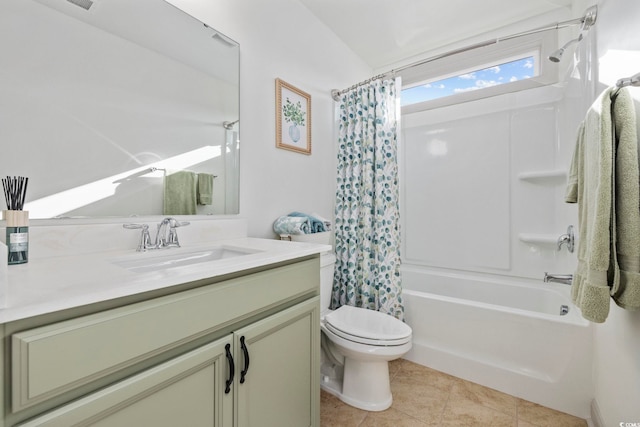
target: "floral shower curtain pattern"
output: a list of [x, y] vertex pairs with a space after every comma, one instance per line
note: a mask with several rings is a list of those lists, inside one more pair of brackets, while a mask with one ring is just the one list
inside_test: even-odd
[[342, 95], [339, 105], [339, 138], [337, 174], [335, 236], [336, 262], [333, 281], [332, 308], [349, 305], [381, 311], [403, 320], [404, 311], [401, 299], [399, 192], [398, 184], [397, 137], [399, 113], [397, 107], [399, 83], [396, 79], [375, 80], [369, 84], [355, 88]]

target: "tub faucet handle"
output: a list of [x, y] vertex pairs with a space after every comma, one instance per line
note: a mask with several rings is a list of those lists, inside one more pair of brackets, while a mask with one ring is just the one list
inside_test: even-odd
[[573, 229], [573, 225], [569, 225], [567, 229], [567, 233], [560, 236], [557, 241], [557, 250], [560, 251], [563, 244], [567, 244], [567, 249], [570, 253], [574, 253], [575, 242], [575, 238]]

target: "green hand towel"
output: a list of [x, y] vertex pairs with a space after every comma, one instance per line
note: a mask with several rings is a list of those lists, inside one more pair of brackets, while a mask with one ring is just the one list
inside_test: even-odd
[[[599, 323], [604, 322], [609, 314], [609, 301], [611, 296], [619, 306], [629, 309], [640, 309], [640, 226], [637, 144], [635, 117], [632, 100], [626, 89], [620, 91], [611, 114], [611, 95], [613, 88], [604, 91], [589, 110], [579, 132], [569, 178], [565, 201], [569, 203], [578, 203], [579, 225], [578, 266], [572, 285], [572, 298], [586, 319]], [[618, 142], [614, 157], [615, 140], [612, 136], [614, 123]]]
[[167, 175], [164, 179], [164, 204], [163, 215], [185, 215], [196, 214], [196, 200], [197, 202], [196, 190], [197, 182], [195, 173], [187, 171], [181, 171]]
[[197, 202], [201, 205], [211, 205], [213, 196], [212, 195], [213, 189], [214, 175], [209, 174], [198, 173], [198, 179]]

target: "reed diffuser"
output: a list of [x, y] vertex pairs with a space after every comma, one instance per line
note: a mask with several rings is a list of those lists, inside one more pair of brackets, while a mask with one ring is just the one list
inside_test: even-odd
[[3, 216], [6, 221], [6, 242], [8, 249], [8, 264], [20, 264], [28, 262], [28, 211], [23, 210], [27, 187], [28, 182], [28, 178], [22, 177], [8, 177], [2, 179], [2, 183], [4, 191], [7, 210], [3, 211]]

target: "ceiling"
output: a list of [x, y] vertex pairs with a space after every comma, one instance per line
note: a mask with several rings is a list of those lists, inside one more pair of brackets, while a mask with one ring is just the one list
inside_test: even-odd
[[378, 0], [300, 0], [309, 10], [323, 22], [374, 70], [383, 68], [411, 57], [440, 48], [529, 18], [563, 9], [565, 13], [570, 10], [574, 0]]

